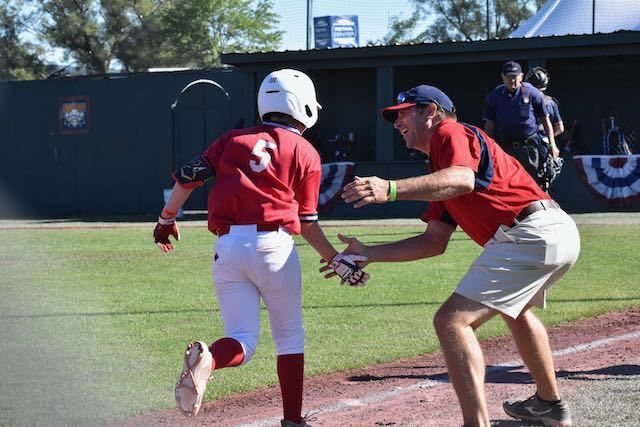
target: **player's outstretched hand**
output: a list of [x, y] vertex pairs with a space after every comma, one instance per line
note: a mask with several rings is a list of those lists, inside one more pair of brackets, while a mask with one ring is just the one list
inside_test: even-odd
[[159, 248], [164, 252], [168, 252], [173, 250], [173, 245], [169, 239], [169, 236], [173, 236], [177, 242], [180, 240], [180, 233], [176, 222], [176, 218], [165, 218], [159, 217], [158, 222], [153, 233], [154, 237], [154, 241]]
[[341, 284], [347, 284], [350, 286], [363, 286], [369, 281], [369, 274], [359, 268], [357, 262], [363, 262], [367, 260], [366, 256], [349, 254], [342, 254], [338, 253], [328, 264], [326, 268], [321, 269], [321, 271], [332, 270], [332, 272], [324, 277], [330, 277], [334, 275], [333, 273], [341, 277]]
[[351, 275], [347, 281], [341, 281], [341, 285], [347, 284], [353, 287], [360, 287], [365, 286], [368, 281], [369, 281], [370, 275], [366, 272], [360, 269], [359, 269]]
[[356, 202], [352, 207], [359, 208], [368, 204], [373, 203], [381, 204], [389, 201], [389, 188], [390, 182], [375, 176], [367, 177], [360, 177], [356, 176], [354, 180], [343, 187], [342, 199], [347, 203]]

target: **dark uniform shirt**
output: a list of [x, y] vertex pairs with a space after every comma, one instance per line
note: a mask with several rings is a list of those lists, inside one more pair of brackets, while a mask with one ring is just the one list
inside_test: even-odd
[[557, 124], [562, 123], [562, 119], [560, 115], [559, 110], [558, 104], [556, 99], [550, 96], [545, 95], [546, 104], [550, 120], [553, 126]]
[[500, 85], [490, 92], [486, 98], [484, 118], [496, 123], [495, 138], [502, 143], [524, 140], [538, 131], [537, 117], [544, 117], [549, 115], [544, 94], [527, 82], [523, 82], [514, 94], [510, 93], [504, 85]]

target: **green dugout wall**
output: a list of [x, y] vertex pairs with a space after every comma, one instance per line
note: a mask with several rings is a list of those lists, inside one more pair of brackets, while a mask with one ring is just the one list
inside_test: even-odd
[[[170, 175], [176, 164], [189, 160], [225, 129], [241, 125], [248, 114], [247, 93], [254, 90], [246, 74], [224, 70], [116, 75], [22, 82], [0, 83], [0, 115], [3, 125], [0, 131], [0, 217], [92, 216], [148, 214], [159, 211], [163, 204], [163, 189], [172, 186]], [[204, 192], [200, 190], [187, 205], [187, 209], [205, 209]], [[78, 116], [85, 116], [82, 123], [73, 122], [68, 113], [75, 107], [79, 111]], [[190, 82], [204, 80], [190, 87], [180, 95], [176, 107], [171, 108], [181, 92]], [[224, 90], [213, 84], [209, 80], [217, 82]], [[229, 99], [224, 92], [234, 94]]]
[[[545, 64], [551, 75], [549, 93], [557, 97], [572, 146], [562, 174], [552, 189], [552, 194], [569, 212], [640, 211], [640, 202], [633, 198], [618, 207], [595, 195], [584, 182], [573, 154], [602, 155], [603, 121], [614, 115], [636, 153], [640, 153], [640, 122], [636, 119], [640, 90], [634, 79], [640, 72], [640, 31], [609, 34], [455, 43], [223, 55], [223, 61], [232, 68], [173, 72], [107, 75], [20, 82], [0, 82], [0, 217], [58, 217], [155, 216], [163, 204], [163, 189], [171, 187], [170, 174], [176, 166], [190, 159], [225, 129], [256, 124], [256, 91], [259, 83], [270, 70], [287, 67], [303, 70], [315, 80], [322, 109], [317, 126], [305, 134], [321, 154], [324, 163], [333, 161], [338, 143], [349, 141], [348, 160], [355, 162], [355, 174], [397, 178], [422, 174], [426, 169], [424, 156], [407, 151], [397, 132], [379, 118], [379, 109], [394, 102], [395, 93], [422, 82], [433, 83], [448, 92], [457, 106], [460, 120], [481, 126], [484, 96], [499, 83], [500, 64], [509, 59], [519, 60], [524, 68]], [[357, 210], [339, 203], [326, 215], [333, 217], [416, 217], [425, 209], [427, 203], [399, 202], [394, 204], [370, 206]], [[185, 209], [205, 210], [206, 190], [199, 189], [190, 199]], [[640, 186], [640, 172], [635, 169], [637, 182]], [[201, 81], [182, 92], [193, 81]]]

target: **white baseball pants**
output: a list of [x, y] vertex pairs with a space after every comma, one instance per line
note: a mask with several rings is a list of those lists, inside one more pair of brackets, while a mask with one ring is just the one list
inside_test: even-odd
[[231, 226], [229, 233], [218, 238], [214, 246], [215, 251], [212, 271], [215, 289], [222, 317], [225, 335], [239, 341], [243, 347], [245, 354], [243, 364], [249, 361], [255, 353], [260, 335], [260, 298], [264, 301], [270, 319], [271, 329], [277, 355], [295, 354], [304, 353], [304, 332], [302, 323], [301, 294], [302, 279], [299, 259], [291, 235], [281, 229], [277, 231], [257, 232], [255, 224]]

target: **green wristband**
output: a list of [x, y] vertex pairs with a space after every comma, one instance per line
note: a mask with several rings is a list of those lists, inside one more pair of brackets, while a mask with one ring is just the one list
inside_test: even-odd
[[397, 189], [396, 182], [390, 179], [389, 184], [389, 189], [388, 198], [389, 196], [388, 202], [392, 202], [396, 201], [397, 195]]

